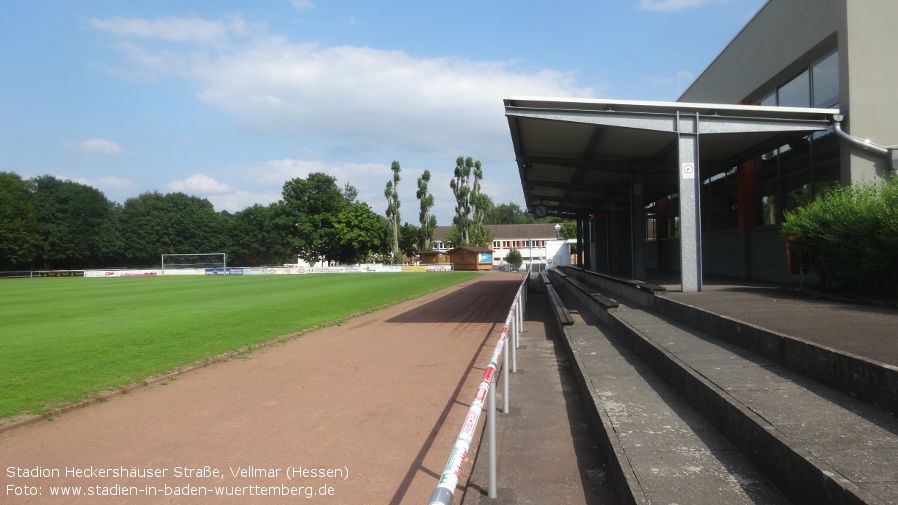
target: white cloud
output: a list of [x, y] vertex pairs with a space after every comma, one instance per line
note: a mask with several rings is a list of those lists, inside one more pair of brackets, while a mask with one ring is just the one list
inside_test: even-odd
[[350, 182], [354, 180], [363, 180], [373, 176], [382, 177], [391, 173], [388, 164], [362, 163], [331, 163], [319, 160], [302, 160], [288, 158], [255, 163], [238, 165], [233, 168], [242, 174], [247, 181], [271, 182], [281, 182], [295, 178], [306, 178], [310, 173], [320, 172], [335, 176], [339, 181]]
[[311, 10], [315, 8], [314, 2], [311, 0], [291, 0], [291, 4], [297, 9], [301, 11], [306, 10]]
[[[81, 184], [90, 186], [105, 192], [110, 191], [117, 191], [131, 189], [136, 187], [136, 185], [133, 181], [114, 176], [104, 176], [97, 179], [89, 179], [81, 177], [72, 180]], [[66, 180], [67, 178], [60, 176], [54, 176], [61, 180]]]
[[280, 199], [280, 193], [258, 193], [243, 191], [233, 191], [235, 192], [208, 196], [207, 198], [213, 205], [216, 211], [238, 212], [256, 204], [267, 205]]
[[192, 175], [183, 181], [172, 181], [166, 187], [169, 191], [205, 195], [229, 192], [230, 188], [226, 183], [219, 182], [212, 178], [201, 173]]
[[117, 17], [106, 19], [91, 19], [89, 22], [94, 28], [121, 36], [180, 42], [186, 42], [190, 41], [198, 43], [223, 42], [229, 40], [232, 36], [245, 37], [251, 32], [243, 17], [237, 16], [221, 21], [208, 21], [194, 16], [189, 18], [179, 18], [171, 17], [162, 19], [150, 20], [138, 18], [127, 18]]
[[509, 62], [480, 62], [451, 57], [433, 58], [414, 57], [404, 52], [345, 46], [325, 48], [310, 45], [292, 44], [273, 38], [244, 51], [206, 62], [193, 73], [206, 84], [199, 94], [200, 99], [244, 118], [257, 128], [270, 131], [287, 131], [298, 135], [330, 139], [334, 149], [349, 152], [398, 149], [420, 152], [448, 152], [453, 158], [460, 152], [506, 149], [507, 135], [501, 99], [508, 94], [555, 96], [591, 96], [592, 90], [573, 87], [572, 75], [551, 71], [526, 72], [514, 70]]
[[[199, 84], [198, 99], [241, 117], [253, 128], [263, 133], [289, 134], [326, 143], [329, 152], [355, 155], [407, 150], [420, 153], [441, 153], [453, 160], [460, 153], [477, 153], [482, 159], [508, 152], [508, 138], [501, 98], [511, 95], [592, 97], [593, 89], [576, 86], [573, 74], [554, 70], [524, 68], [514, 61], [476, 61], [453, 57], [417, 57], [404, 52], [352, 46], [320, 47], [313, 44], [293, 43], [280, 36], [267, 35], [250, 38], [240, 46], [228, 46], [220, 51], [180, 52], [153, 50], [130, 41], [120, 46], [138, 72], [179, 75]], [[164, 29], [124, 29], [123, 33], [164, 32]], [[173, 19], [166, 19], [166, 26], [180, 26]], [[158, 22], [145, 21], [147, 27], [156, 27]], [[193, 17], [189, 22], [202, 25]]]
[[133, 181], [114, 176], [104, 176], [96, 180], [92, 185], [104, 191], [114, 191], [130, 189], [136, 187], [135, 183]]
[[125, 152], [125, 148], [116, 142], [110, 140], [99, 138], [95, 138], [79, 142], [63, 142], [63, 146], [69, 148], [88, 153], [108, 155], [117, 155]]
[[[163, 22], [121, 23], [119, 32], [95, 22], [96, 28], [133, 37], [143, 33], [168, 40], [209, 41], [201, 50], [169, 44], [163, 49], [144, 41], [131, 38], [119, 44], [131, 66], [116, 73], [180, 76], [196, 87], [197, 98], [242, 120], [242, 127], [260, 136], [297, 139], [292, 152], [307, 159], [287, 158], [228, 167], [242, 176], [240, 181], [230, 179], [227, 190], [205, 191], [218, 209], [231, 210], [242, 202], [253, 203], [251, 195], [275, 195], [276, 201], [284, 181], [318, 171], [334, 175], [341, 186], [348, 182], [359, 188], [360, 198], [382, 214], [383, 188], [390, 176], [389, 163], [397, 158], [403, 165], [403, 180], [400, 189], [404, 220], [416, 221], [415, 180], [425, 168], [432, 172], [431, 192], [435, 195], [442, 225], [455, 202], [447, 184], [457, 155], [473, 156], [484, 163], [488, 183], [496, 183], [496, 192], [489, 195], [499, 204], [521, 197], [502, 99], [510, 95], [592, 98], [594, 89], [577, 85], [574, 73], [528, 67], [521, 61], [478, 61], [455, 57], [426, 57], [368, 47], [342, 46], [327, 47], [297, 42], [259, 30], [235, 43], [216, 44], [229, 33], [223, 26], [200, 39], [179, 35], [179, 23], [169, 17]], [[170, 189], [188, 191], [189, 180], [172, 182]], [[183, 23], [206, 27], [198, 18], [189, 18]]]
[[683, 10], [711, 3], [723, 1], [721, 0], [640, 0], [640, 7], [644, 10], [670, 12]]
[[[269, 192], [276, 191], [279, 196], [284, 182], [296, 178], [307, 178], [310, 173], [319, 172], [334, 176], [341, 188], [348, 183], [359, 189], [359, 199], [375, 205], [382, 197], [384, 185], [391, 176], [389, 163], [341, 163], [318, 160], [304, 160], [288, 158], [232, 166], [231, 170], [238, 173], [242, 181], [241, 187], [257, 187]], [[413, 177], [419, 177], [419, 173]]]

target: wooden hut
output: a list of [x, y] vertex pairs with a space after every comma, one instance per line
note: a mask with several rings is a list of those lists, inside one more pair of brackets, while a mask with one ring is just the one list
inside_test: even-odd
[[447, 265], [451, 263], [451, 260], [447, 252], [439, 251], [420, 251], [418, 253], [421, 263], [426, 265], [430, 264]]
[[487, 248], [471, 246], [465, 246], [452, 249], [448, 253], [455, 270], [479, 271], [482, 270], [492, 270], [493, 264], [493, 251]]

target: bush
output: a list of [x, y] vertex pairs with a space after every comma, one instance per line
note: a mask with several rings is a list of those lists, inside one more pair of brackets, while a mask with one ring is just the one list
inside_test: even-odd
[[805, 265], [816, 273], [822, 285], [843, 290], [876, 294], [898, 294], [898, 271], [892, 263], [898, 247], [898, 181], [892, 180], [886, 183], [864, 185], [860, 184], [849, 187], [836, 186], [826, 191], [819, 197], [806, 205], [785, 214], [786, 220], [781, 231], [798, 247]]
[[519, 250], [515, 248], [510, 249], [505, 258], [507, 262], [511, 265], [518, 267], [523, 263], [523, 259], [521, 254]]

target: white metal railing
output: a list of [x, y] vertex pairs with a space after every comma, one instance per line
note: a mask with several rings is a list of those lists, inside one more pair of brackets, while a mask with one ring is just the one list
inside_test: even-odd
[[[523, 323], [523, 314], [527, 298], [527, 285], [531, 271], [529, 266], [511, 305], [501, 333], [474, 398], [472, 402], [443, 472], [433, 493], [428, 501], [429, 505], [451, 505], [454, 499], [455, 490], [474, 435], [485, 400], [487, 401], [488, 477], [488, 498], [497, 498], [496, 443], [496, 394], [493, 386], [499, 367], [499, 356], [502, 352], [503, 413], [509, 413], [508, 371], [516, 372], [516, 350], [519, 346], [520, 334]], [[510, 332], [511, 343], [506, 345]]]

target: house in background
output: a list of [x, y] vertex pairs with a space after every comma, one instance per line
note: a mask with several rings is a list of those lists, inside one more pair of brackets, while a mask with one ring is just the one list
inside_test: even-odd
[[[570, 264], [570, 244], [559, 236], [560, 224], [550, 223], [501, 225], [485, 225], [493, 236], [492, 245], [492, 264], [498, 269], [506, 269], [508, 265], [504, 258], [513, 247], [521, 252], [524, 267], [530, 264], [534, 264], [535, 268], [548, 268], [555, 265]], [[437, 226], [434, 231], [434, 251], [446, 252], [450, 245], [446, 243], [445, 238], [451, 228], [450, 226]]]

